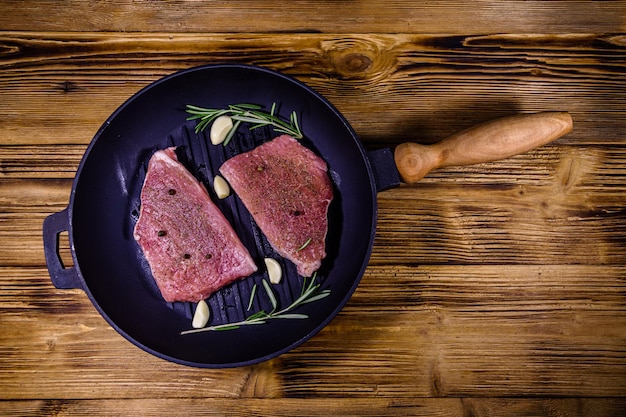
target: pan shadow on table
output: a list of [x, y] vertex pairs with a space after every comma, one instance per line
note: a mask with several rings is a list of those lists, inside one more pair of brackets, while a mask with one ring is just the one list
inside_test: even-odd
[[[480, 102], [469, 104], [463, 101], [451, 99], [445, 100], [445, 106], [433, 108], [428, 118], [424, 117], [417, 118], [412, 115], [408, 115], [394, 126], [391, 134], [384, 138], [373, 136], [365, 132], [357, 132], [366, 149], [376, 149], [386, 147], [394, 148], [401, 143], [408, 142], [414, 142], [427, 145], [436, 143], [455, 133], [485, 122], [502, 117], [522, 113], [520, 106], [513, 98], [503, 97], [502, 98], [481, 100]], [[566, 110], [553, 108], [544, 110]]]

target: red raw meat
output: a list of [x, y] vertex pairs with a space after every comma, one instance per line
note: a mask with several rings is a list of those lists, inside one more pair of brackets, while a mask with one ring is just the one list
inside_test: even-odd
[[322, 259], [326, 256], [325, 247], [325, 240], [328, 228], [328, 208], [333, 196], [332, 185], [328, 175], [326, 162], [288, 135], [282, 135], [257, 147], [253, 150], [233, 157], [225, 162], [220, 169], [221, 174], [225, 177], [246, 207], [274, 249], [282, 256], [292, 261], [297, 266], [298, 274], [309, 277], [320, 267]]
[[224, 216], [212, 201], [206, 189], [178, 160], [173, 147], [154, 153], [150, 160], [141, 194], [141, 205], [140, 216], [134, 230], [134, 237], [142, 249], [151, 269], [154, 278], [164, 299], [169, 302], [180, 301], [196, 302], [206, 298], [219, 289], [239, 278], [246, 277], [257, 270], [255, 263]]

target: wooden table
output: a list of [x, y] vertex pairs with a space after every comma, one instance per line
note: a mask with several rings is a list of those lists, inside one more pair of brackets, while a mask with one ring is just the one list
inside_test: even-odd
[[[3, 0], [0, 9], [0, 415], [243, 415], [292, 416], [298, 415], [621, 416], [626, 408], [626, 2], [536, 1], [417, 2], [411, 1], [256, 1], [203, 2]], [[500, 162], [437, 170], [418, 183], [380, 192], [378, 228], [371, 260], [358, 289], [342, 312], [313, 339], [276, 359], [248, 367], [220, 370], [190, 368], [161, 360], [133, 346], [108, 325], [81, 290], [55, 290], [43, 259], [42, 221], [67, 206], [74, 175], [86, 147], [104, 120], [133, 93], [161, 77], [197, 65], [222, 62], [257, 64], [294, 76], [323, 94], [346, 116], [368, 149], [408, 142], [432, 143], [471, 125], [504, 115], [562, 109], [574, 116], [574, 132], [538, 149]]]

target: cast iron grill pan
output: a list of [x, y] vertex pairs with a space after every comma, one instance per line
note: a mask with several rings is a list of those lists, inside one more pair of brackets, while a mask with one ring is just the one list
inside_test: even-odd
[[[376, 186], [367, 156], [351, 127], [334, 107], [312, 89], [288, 76], [261, 68], [242, 65], [212, 65], [189, 69], [164, 78], [138, 92], [113, 113], [93, 138], [78, 168], [67, 209], [50, 216], [44, 225], [44, 243], [51, 279], [60, 288], [82, 288], [107, 322], [124, 337], [147, 352], [174, 362], [197, 367], [231, 367], [252, 364], [275, 357], [305, 342], [332, 320], [350, 298], [366, 268], [374, 238], [376, 217]], [[329, 297], [300, 307], [296, 312], [310, 315], [306, 320], [275, 320], [263, 325], [249, 326], [234, 330], [180, 336], [180, 332], [191, 328], [192, 303], [165, 303], [156, 287], [143, 254], [133, 238], [133, 229], [139, 213], [141, 188], [148, 161], [156, 150], [176, 145], [179, 159], [212, 193], [212, 180], [223, 162], [234, 155], [251, 149], [278, 135], [270, 129], [249, 131], [242, 125], [237, 135], [226, 147], [212, 145], [204, 135], [194, 133], [195, 122], [186, 121], [185, 105], [189, 104], [222, 109], [229, 104], [254, 103], [269, 109], [275, 101], [283, 117], [296, 110], [305, 138], [301, 142], [327, 162], [335, 194], [329, 210], [329, 229], [326, 241], [327, 254], [317, 275], [325, 288], [332, 290]], [[275, 254], [236, 196], [232, 195], [224, 200], [213, 199], [233, 226], [259, 267], [258, 272], [221, 290], [208, 300], [213, 317], [210, 324], [239, 321], [261, 309], [272, 309], [260, 282], [266, 275], [263, 257], [276, 257], [284, 268], [283, 282], [273, 288], [281, 308], [289, 304], [300, 290], [302, 281], [291, 262], [283, 260]], [[67, 229], [74, 267], [63, 269], [54, 253], [54, 237]], [[252, 308], [247, 312], [250, 291], [256, 282], [257, 292]]]

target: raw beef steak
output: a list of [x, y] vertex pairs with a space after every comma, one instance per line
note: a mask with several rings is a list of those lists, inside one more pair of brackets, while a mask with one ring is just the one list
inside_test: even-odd
[[282, 256], [292, 261], [297, 266], [298, 274], [309, 277], [320, 267], [322, 259], [326, 256], [325, 247], [325, 240], [328, 228], [327, 210], [333, 197], [332, 185], [327, 172], [327, 165], [322, 159], [288, 135], [282, 135], [248, 152], [237, 155], [228, 160], [221, 166], [220, 170], [244, 204], [274, 249]]
[[154, 278], [164, 299], [169, 302], [180, 301], [196, 302], [206, 298], [217, 290], [239, 278], [252, 274], [257, 268], [248, 251], [243, 245], [226, 219], [212, 201], [206, 189], [178, 160], [173, 147], [154, 153], [150, 160], [142, 190], [140, 215], [134, 230], [134, 237], [142, 249], [151, 269]]

